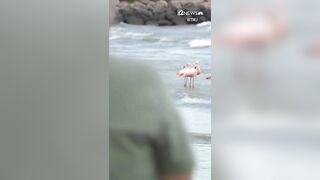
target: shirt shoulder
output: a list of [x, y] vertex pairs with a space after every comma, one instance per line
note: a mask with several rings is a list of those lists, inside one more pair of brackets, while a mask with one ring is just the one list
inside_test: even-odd
[[160, 117], [155, 115], [161, 113], [162, 108], [158, 100], [160, 98], [164, 98], [163, 87], [160, 79], [151, 67], [135, 62], [115, 59], [110, 61], [109, 91], [110, 99], [110, 127], [125, 130], [131, 130], [137, 132], [153, 131], [155, 132], [159, 129], [161, 121]]

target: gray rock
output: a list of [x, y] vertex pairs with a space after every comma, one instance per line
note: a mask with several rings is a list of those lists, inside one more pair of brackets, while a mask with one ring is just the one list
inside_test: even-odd
[[118, 6], [118, 10], [119, 8], [118, 13], [120, 14], [124, 17], [129, 16], [133, 14], [133, 11], [129, 3], [125, 2], [121, 2]]
[[200, 16], [199, 19], [199, 23], [203, 22], [208, 21], [206, 17], [204, 16]]
[[200, 5], [203, 7], [199, 8], [204, 12], [204, 14], [207, 19], [207, 20], [211, 20], [211, 3], [209, 2], [205, 2]]
[[185, 2], [182, 2], [181, 5], [183, 9], [186, 9], [190, 11], [195, 10], [196, 10], [196, 5], [192, 2], [187, 2], [189, 1]]
[[156, 13], [164, 13], [162, 12], [166, 11], [167, 6], [168, 8], [168, 3], [166, 1], [162, 0], [161, 0], [157, 2], [156, 2], [153, 7], [153, 12]]
[[172, 21], [174, 25], [183, 25], [187, 24], [186, 19], [181, 17], [176, 16], [178, 17], [171, 19], [171, 21]]
[[154, 20], [150, 20], [146, 22], [146, 25], [158, 25], [158, 22]]
[[129, 16], [125, 18], [125, 22], [127, 22], [129, 24], [140, 25], [144, 25], [144, 23], [143, 19], [140, 18], [135, 16]]
[[150, 11], [149, 11], [148, 7], [144, 4], [140, 2], [136, 2], [131, 5], [131, 6], [133, 10], [133, 13], [135, 13], [131, 15], [136, 16], [137, 16], [141, 18], [145, 21], [149, 20], [153, 18], [153, 13]]
[[167, 18], [167, 11], [162, 11], [164, 12], [155, 13], [154, 16], [156, 20], [167, 19], [166, 16]]
[[171, 21], [167, 20], [159, 20], [158, 23], [159, 26], [166, 26], [173, 25], [173, 23]]
[[170, 3], [172, 4], [171, 5], [174, 11], [175, 10], [182, 9], [182, 6], [180, 2], [174, 1]]
[[[211, 6], [210, 0], [135, 0], [137, 1], [129, 0], [121, 0], [117, 7], [118, 17], [117, 15], [117, 20], [126, 22], [130, 24], [148, 24], [153, 25], [157, 24], [162, 25], [178, 25], [199, 23], [205, 21], [211, 21]], [[177, 10], [181, 10], [180, 9], [192, 11], [201, 11], [205, 14], [202, 16], [197, 16], [193, 15], [185, 16], [177, 16]], [[200, 19], [198, 22], [187, 22], [186, 19], [191, 17]]]
[[153, 9], [156, 4], [154, 1], [150, 1], [147, 5], [147, 6], [149, 10], [153, 11]]
[[139, 0], [140, 2], [146, 5], [151, 1], [149, 0]]
[[171, 9], [171, 10], [167, 12], [166, 17], [166, 19], [170, 20], [174, 25], [184, 25], [188, 23], [186, 21], [185, 18], [186, 17], [178, 16], [176, 11], [173, 9]]

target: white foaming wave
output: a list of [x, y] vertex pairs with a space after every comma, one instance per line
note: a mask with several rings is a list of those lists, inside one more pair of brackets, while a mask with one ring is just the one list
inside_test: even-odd
[[165, 42], [169, 40], [167, 39], [169, 38], [163, 37], [162, 38], [161, 37], [159, 41], [161, 42]]
[[109, 40], [114, 40], [122, 38], [120, 37], [122, 36], [114, 35], [112, 36], [111, 37], [110, 35]]
[[126, 32], [126, 29], [125, 29], [121, 27], [114, 27], [116, 28], [112, 28], [110, 32], [111, 32], [110, 35], [111, 35], [109, 39], [111, 40], [120, 39], [132, 39], [141, 40], [153, 36], [153, 33], [148, 33], [132, 32]]
[[198, 98], [184, 97], [177, 102], [180, 104], [211, 104], [211, 100], [207, 100]]
[[151, 33], [139, 33], [127, 32], [125, 33], [124, 33], [116, 35], [116, 34], [111, 37], [110, 36], [110, 40], [113, 40], [122, 38], [138, 40], [149, 40], [161, 42], [171, 42], [175, 40], [167, 37], [158, 37], [153, 35], [155, 34]]
[[205, 21], [207, 22], [203, 22], [196, 25], [197, 27], [201, 28], [205, 28], [209, 31], [211, 31], [211, 21]]
[[210, 47], [211, 45], [211, 39], [195, 39], [189, 42], [189, 44], [190, 47], [199, 47], [197, 48], [202, 47]]
[[119, 26], [115, 26], [115, 27], [110, 28], [110, 34], [109, 32], [110, 37], [109, 35], [109, 40], [114, 40], [123, 38], [123, 33], [125, 30], [125, 29]]
[[163, 37], [158, 40], [161, 42], [171, 42], [176, 41], [174, 39], [166, 37]]
[[210, 26], [211, 28], [211, 21], [206, 21], [201, 23], [200, 23], [195, 26], [199, 27]]
[[154, 34], [152, 33], [138, 33], [129, 32], [122, 34], [126, 37], [130, 37], [134, 39], [137, 38], [139, 39], [151, 36]]

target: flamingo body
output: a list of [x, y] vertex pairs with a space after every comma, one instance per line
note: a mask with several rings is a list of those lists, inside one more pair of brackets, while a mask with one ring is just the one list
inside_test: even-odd
[[185, 83], [184, 86], [187, 87], [188, 81], [188, 77], [190, 81], [189, 86], [190, 87], [194, 87], [194, 79], [196, 76], [201, 74], [201, 70], [199, 64], [197, 63], [193, 66], [192, 64], [188, 63], [185, 65], [183, 65], [183, 69], [181, 69], [181, 70], [177, 72], [177, 76], [182, 77], [186, 78], [185, 79]]
[[194, 77], [200, 74], [196, 69], [192, 68], [187, 68], [180, 70], [177, 74], [178, 76], [183, 77]]

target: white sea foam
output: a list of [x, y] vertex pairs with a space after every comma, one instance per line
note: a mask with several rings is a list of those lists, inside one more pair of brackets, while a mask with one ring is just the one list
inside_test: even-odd
[[195, 26], [201, 27], [208, 26], [212, 27], [211, 26], [211, 21], [207, 21], [200, 23]]
[[198, 98], [184, 97], [177, 102], [180, 104], [211, 104], [211, 100], [207, 100]]
[[205, 47], [210, 47], [211, 45], [211, 40], [209, 39], [195, 39], [189, 42], [189, 44], [190, 47], [198, 47], [196, 48]]
[[114, 36], [110, 36], [109, 39], [110, 41], [114, 40], [119, 39], [122, 37], [118, 35], [112, 35]]
[[151, 36], [154, 34], [152, 33], [138, 33], [129, 32], [122, 34], [126, 37], [131, 37], [133, 39], [137, 39], [138, 38], [139, 39]]
[[130, 39], [141, 40], [153, 36], [153, 33], [149, 33], [133, 32], [129, 31], [121, 26], [116, 26], [118, 27], [111, 28], [111, 32], [110, 35], [109, 40], [122, 39]]
[[205, 21], [207, 22], [203, 22], [196, 25], [197, 27], [201, 28], [205, 28], [209, 31], [211, 32], [211, 21]]
[[162, 42], [171, 42], [176, 41], [172, 38], [164, 37], [161, 37], [159, 41]]

